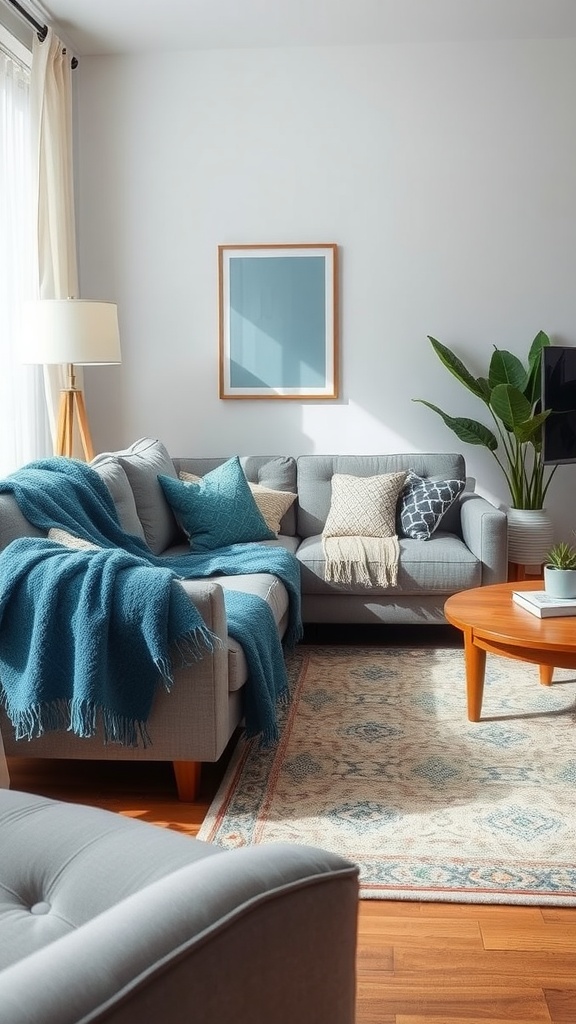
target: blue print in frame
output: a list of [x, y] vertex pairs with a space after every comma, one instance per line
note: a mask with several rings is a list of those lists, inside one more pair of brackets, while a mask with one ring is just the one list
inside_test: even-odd
[[309, 244], [219, 245], [218, 250], [219, 290], [219, 374], [220, 398], [338, 398], [338, 317], [337, 246], [333, 244]]

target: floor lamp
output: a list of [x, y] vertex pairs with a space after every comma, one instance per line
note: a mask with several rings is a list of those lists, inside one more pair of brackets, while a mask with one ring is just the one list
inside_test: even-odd
[[75, 365], [120, 364], [121, 359], [117, 312], [117, 307], [114, 303], [76, 299], [46, 299], [26, 304], [24, 315], [24, 336], [21, 356], [23, 362], [41, 364], [60, 364], [66, 367], [66, 384], [60, 393], [56, 438], [54, 450], [56, 455], [73, 456], [74, 428], [76, 424], [85, 459], [89, 461], [95, 456], [82, 391], [76, 387]]

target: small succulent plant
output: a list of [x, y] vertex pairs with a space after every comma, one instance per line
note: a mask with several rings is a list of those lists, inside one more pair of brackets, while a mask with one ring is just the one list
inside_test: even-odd
[[546, 565], [561, 570], [569, 570], [576, 569], [576, 546], [563, 541], [555, 544], [548, 552], [546, 556]]

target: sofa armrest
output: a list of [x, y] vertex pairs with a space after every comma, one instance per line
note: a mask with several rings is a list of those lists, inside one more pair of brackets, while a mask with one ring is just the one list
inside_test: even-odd
[[206, 626], [219, 638], [222, 643], [226, 644], [228, 637], [226, 615], [225, 611], [223, 589], [215, 580], [207, 579], [178, 580], [192, 602], [199, 612]]
[[[230, 738], [229, 644], [223, 588], [214, 580], [179, 580], [181, 585], [202, 616], [204, 622], [215, 637], [212, 648], [201, 651], [199, 659], [191, 661], [183, 656], [177, 644], [172, 647], [171, 653], [174, 670], [174, 683], [170, 693], [158, 691], [148, 724], [158, 759], [208, 761], [214, 761], [219, 758]], [[188, 752], [191, 748], [196, 752], [192, 757]]]
[[502, 510], [498, 509], [485, 498], [476, 493], [464, 492], [460, 498], [460, 514], [462, 537], [467, 547], [482, 562], [482, 585], [495, 584], [507, 580], [507, 516]]
[[280, 843], [230, 850], [196, 861], [135, 893], [72, 932], [0, 972], [0, 1004], [3, 1018], [14, 1024], [71, 1024], [105, 1021], [109, 1024], [159, 1020], [166, 1024], [186, 1024], [194, 1018], [210, 1024], [354, 1024], [356, 928], [358, 899], [358, 868], [337, 856], [308, 847]]

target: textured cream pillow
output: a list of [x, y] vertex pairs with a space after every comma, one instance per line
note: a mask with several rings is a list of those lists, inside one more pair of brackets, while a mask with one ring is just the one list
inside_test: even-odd
[[351, 536], [378, 537], [390, 537], [396, 535], [396, 509], [398, 498], [407, 475], [405, 471], [368, 477], [361, 477], [345, 474], [334, 474], [332, 478], [332, 492], [330, 509], [323, 532], [324, 537]]
[[[292, 492], [280, 491], [266, 487], [262, 485], [249, 482], [249, 486], [257, 506], [269, 529], [277, 534], [280, 532], [281, 520], [296, 499], [296, 495]], [[198, 483], [202, 477], [181, 470], [179, 476], [182, 481]]]
[[279, 535], [281, 527], [281, 520], [296, 499], [296, 494], [292, 492], [274, 490], [259, 484], [248, 483], [257, 506], [269, 529]]
[[75, 536], [60, 528], [50, 528], [48, 532], [48, 539], [56, 542], [68, 548], [76, 550], [100, 550], [99, 546], [86, 540]]

